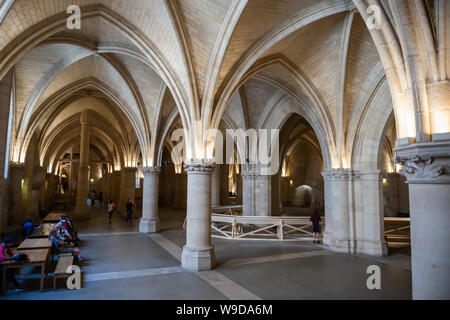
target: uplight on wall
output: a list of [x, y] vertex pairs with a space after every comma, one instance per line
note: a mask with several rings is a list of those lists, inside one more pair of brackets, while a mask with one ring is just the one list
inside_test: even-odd
[[294, 184], [293, 180], [290, 180], [289, 183], [290, 186], [293, 186]]
[[91, 178], [90, 181], [92, 183], [94, 183], [95, 179], [94, 181], [94, 178]]
[[385, 178], [383, 178], [382, 181], [383, 185], [387, 185], [388, 183], [387, 179]]
[[175, 164], [175, 173], [177, 174], [181, 174], [182, 172], [182, 164]]

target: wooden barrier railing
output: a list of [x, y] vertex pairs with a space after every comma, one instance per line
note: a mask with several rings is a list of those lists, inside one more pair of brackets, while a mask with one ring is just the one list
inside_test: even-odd
[[[215, 214], [234, 215], [242, 215], [243, 206], [241, 205], [230, 205], [228, 206], [212, 206], [211, 209], [212, 213]], [[186, 229], [187, 227], [187, 217], [186, 217], [183, 224], [183, 228]]]
[[[238, 240], [293, 241], [312, 240], [312, 232], [309, 230], [311, 227], [310, 217], [281, 217], [271, 216], [267, 217], [253, 216], [239, 216], [216, 214], [212, 214], [212, 237], [226, 239]], [[322, 224], [324, 224], [324, 219], [322, 216]]]
[[410, 242], [410, 233], [405, 231], [410, 230], [410, 218], [404, 217], [406, 218], [400, 217], [384, 217], [384, 223], [385, 229], [384, 233], [386, 241], [401, 242]]

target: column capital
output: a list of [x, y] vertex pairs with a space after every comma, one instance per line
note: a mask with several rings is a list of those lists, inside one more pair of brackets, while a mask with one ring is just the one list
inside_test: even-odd
[[83, 125], [88, 125], [89, 123], [88, 110], [86, 109], [84, 110], [82, 110], [80, 118], [80, 123]]
[[214, 171], [215, 167], [215, 162], [212, 160], [191, 160], [185, 162], [184, 167], [187, 174], [210, 174]]
[[10, 163], [10, 169], [13, 169], [19, 171], [24, 171], [25, 169], [25, 165], [22, 163]]
[[359, 174], [355, 171], [350, 169], [345, 169], [340, 168], [336, 169], [332, 169], [322, 172], [322, 175], [326, 181], [339, 181], [343, 180], [346, 181], [353, 180], [359, 178]]
[[122, 169], [124, 173], [133, 173], [137, 172], [137, 168], [133, 167], [126, 167]]
[[411, 184], [415, 183], [424, 184], [450, 184], [450, 140], [445, 141], [418, 143], [412, 145], [399, 147], [395, 149], [397, 154], [393, 159], [394, 163], [404, 166], [399, 172], [407, 178], [406, 183]]
[[264, 167], [262, 167], [261, 164], [244, 164], [242, 168], [242, 171], [241, 176], [246, 177], [269, 177], [273, 176], [269, 174], [265, 174], [261, 173], [262, 169], [266, 168]]
[[142, 172], [144, 176], [151, 175], [159, 175], [161, 172], [161, 168], [159, 167], [143, 167], [142, 170]]

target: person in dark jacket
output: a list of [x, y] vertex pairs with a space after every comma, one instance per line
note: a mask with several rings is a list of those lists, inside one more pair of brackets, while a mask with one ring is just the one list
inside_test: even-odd
[[313, 242], [316, 243], [320, 243], [319, 238], [321, 231], [320, 225], [321, 219], [317, 209], [316, 208], [313, 214], [310, 218], [310, 220], [312, 223]]
[[33, 233], [35, 228], [33, 224], [31, 217], [30, 219], [27, 219], [26, 223], [25, 223], [22, 231], [22, 235], [24, 239], [28, 237]]
[[130, 199], [129, 198], [126, 204], [126, 218], [127, 224], [129, 220], [130, 222], [131, 224], [132, 222], [132, 217], [133, 209], [135, 206], [134, 202]]

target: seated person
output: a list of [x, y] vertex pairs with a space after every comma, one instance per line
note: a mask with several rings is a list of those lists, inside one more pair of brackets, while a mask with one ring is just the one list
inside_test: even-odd
[[30, 219], [27, 219], [26, 223], [25, 223], [22, 231], [22, 235], [24, 239], [28, 237], [33, 233], [35, 228], [32, 222], [32, 221], [31, 217]]
[[79, 241], [77, 234], [74, 230], [72, 221], [70, 220], [68, 216], [65, 215], [60, 217], [60, 221], [55, 225], [55, 228], [60, 232], [58, 233], [63, 234], [65, 239], [71, 241], [76, 242], [74, 241]]
[[[0, 246], [0, 262], [13, 260], [13, 253], [10, 247], [11, 245], [11, 239], [9, 238], [4, 238], [1, 243]], [[16, 279], [14, 274], [13, 269], [7, 269], [6, 272], [6, 280], [14, 285], [15, 289], [18, 292], [22, 292], [27, 290], [22, 288]], [[0, 275], [2, 272], [3, 266], [0, 265]], [[0, 276], [0, 281], [2, 281], [2, 279]]]
[[80, 241], [80, 238], [79, 240], [78, 235], [74, 228], [73, 222], [67, 214], [65, 217], [65, 219], [67, 222], [67, 229], [70, 234], [75, 241]]
[[76, 247], [74, 243], [67, 243], [62, 239], [58, 236], [57, 228], [53, 228], [50, 233], [50, 240], [53, 246], [58, 252], [59, 253], [70, 253], [74, 256], [77, 257], [78, 261], [81, 261], [82, 259], [80, 255], [80, 248]]

